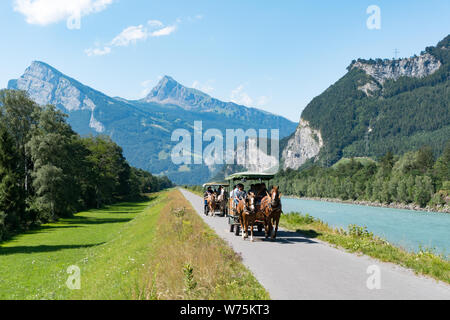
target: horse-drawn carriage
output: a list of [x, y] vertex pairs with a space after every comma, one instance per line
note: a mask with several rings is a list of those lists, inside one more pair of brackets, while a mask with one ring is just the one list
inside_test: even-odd
[[[205, 193], [204, 206], [204, 214], [208, 216], [208, 215], [213, 216], [220, 216], [225, 217], [228, 212], [228, 197], [229, 193], [228, 188], [229, 186], [227, 182], [211, 182], [203, 185]], [[208, 189], [211, 189], [212, 193], [207, 195]]]
[[[229, 184], [229, 190], [232, 190], [236, 184], [243, 184], [246, 190], [249, 190], [249, 195], [251, 195], [253, 206], [259, 209], [261, 208], [261, 201], [269, 196], [269, 191], [267, 188], [270, 182], [275, 176], [272, 174], [246, 172], [233, 174], [226, 178]], [[240, 235], [241, 228], [244, 224], [242, 215], [237, 207], [236, 203], [230, 198], [228, 205], [228, 220], [230, 228], [230, 232], [234, 232], [236, 236]], [[271, 220], [268, 225], [268, 222], [262, 214], [255, 215], [252, 220], [251, 227], [251, 232], [253, 236], [253, 226], [257, 228], [258, 232], [262, 232], [263, 228], [270, 229], [272, 225]], [[242, 235], [247, 237], [247, 231], [242, 229]], [[266, 238], [269, 232], [273, 230], [266, 230]], [[280, 212], [281, 210], [281, 202], [280, 204]], [[278, 222], [277, 227], [278, 229]]]

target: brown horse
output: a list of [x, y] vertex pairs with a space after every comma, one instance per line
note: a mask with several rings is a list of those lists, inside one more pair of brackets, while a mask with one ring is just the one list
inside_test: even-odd
[[[265, 230], [266, 240], [271, 234], [271, 238], [274, 240], [276, 239], [280, 220], [282, 212], [281, 195], [279, 191], [279, 187], [273, 187], [269, 194], [267, 192], [267, 196], [262, 199], [260, 209], [261, 214], [265, 217], [264, 222], [265, 220]], [[275, 229], [273, 228], [275, 224]]]
[[248, 229], [250, 226], [251, 235], [250, 239], [252, 243], [254, 240], [253, 235], [255, 222], [264, 218], [258, 211], [256, 205], [256, 199], [255, 194], [251, 192], [248, 195], [246, 201], [246, 206], [241, 218], [241, 221], [243, 236], [244, 239], [248, 238]]
[[219, 210], [224, 214], [226, 214], [226, 211], [228, 203], [227, 199], [226, 194], [225, 192], [222, 192], [222, 194], [218, 194], [217, 198], [218, 206]]
[[217, 194], [215, 193], [213, 193], [209, 195], [207, 201], [209, 212], [209, 214], [212, 218], [215, 214], [216, 210], [218, 206], [217, 198]]
[[243, 200], [240, 200], [236, 207], [236, 216], [240, 217], [239, 218], [239, 221], [241, 226], [242, 234], [243, 239], [245, 239], [246, 234], [244, 230], [244, 216], [246, 215], [247, 209], [247, 200], [245, 199], [241, 199]]

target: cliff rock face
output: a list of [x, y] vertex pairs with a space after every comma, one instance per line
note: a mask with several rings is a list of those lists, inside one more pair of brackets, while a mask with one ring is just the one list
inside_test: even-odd
[[383, 84], [387, 80], [397, 80], [401, 77], [407, 77], [422, 78], [430, 75], [436, 72], [442, 65], [440, 61], [428, 53], [426, 53], [419, 56], [396, 60], [382, 60], [375, 63], [371, 63], [361, 60], [354, 63], [351, 67], [361, 69], [371, 76], [381, 84]]
[[97, 132], [102, 133], [105, 129], [104, 125], [95, 118], [94, 113], [96, 106], [92, 100], [88, 96], [83, 93], [73, 80], [65, 76], [55, 69], [44, 63], [35, 61], [26, 69], [24, 73], [19, 79], [10, 81], [8, 87], [11, 89], [15, 89], [27, 91], [31, 99], [41, 105], [53, 104], [61, 108], [68, 113], [76, 111], [85, 110], [91, 112], [89, 126]]
[[[238, 147], [236, 153], [237, 164], [241, 165], [248, 171], [262, 173], [267, 172], [276, 173], [279, 169], [279, 161], [278, 157], [268, 154], [268, 150], [263, 150], [258, 147], [258, 143], [257, 139], [250, 138], [246, 142], [246, 146], [243, 151], [243, 146]], [[271, 143], [270, 141], [267, 143]]]
[[300, 124], [294, 135], [289, 141], [283, 152], [284, 169], [288, 169], [288, 168], [296, 170], [302, 166], [306, 161], [317, 156], [324, 144], [322, 137], [321, 132], [310, 127], [309, 122], [301, 118]]

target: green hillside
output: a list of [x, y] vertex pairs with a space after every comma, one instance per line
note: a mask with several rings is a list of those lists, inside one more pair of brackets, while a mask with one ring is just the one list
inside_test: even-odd
[[[396, 79], [387, 79], [383, 84], [359, 68], [354, 67], [356, 63], [375, 66], [384, 66], [393, 69], [404, 60], [362, 60], [354, 61], [348, 69], [349, 71], [345, 76], [310, 103], [304, 111], [302, 117], [309, 122], [313, 128], [320, 129], [325, 145], [318, 157], [325, 163], [332, 164], [344, 157], [362, 157], [366, 156], [378, 159], [390, 151], [394, 154], [402, 154], [408, 151], [416, 150], [425, 144], [431, 146], [437, 155], [441, 154], [446, 142], [450, 137], [450, 81], [450, 57], [449, 50], [450, 36], [448, 36], [436, 46], [427, 48], [421, 55], [430, 55], [440, 61], [441, 65], [437, 71], [425, 77], [411, 77], [403, 76]], [[372, 83], [376, 87], [367, 94], [359, 88], [368, 83]], [[405, 59], [407, 69], [414, 58]], [[424, 61], [425, 68], [429, 61]]]

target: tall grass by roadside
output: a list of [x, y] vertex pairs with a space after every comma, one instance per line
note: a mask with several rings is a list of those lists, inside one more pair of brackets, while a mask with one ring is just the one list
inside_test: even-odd
[[409, 252], [393, 245], [383, 239], [375, 236], [364, 227], [353, 225], [349, 226], [348, 230], [338, 229], [332, 228], [327, 224], [318, 219], [297, 213], [291, 213], [282, 216], [281, 225], [285, 228], [299, 232], [307, 237], [320, 239], [350, 252], [364, 254], [385, 262], [395, 263], [405, 267], [411, 269], [418, 274], [426, 275], [445, 282], [450, 283], [450, 261], [443, 255], [434, 254], [431, 250], [423, 249], [416, 253]]
[[235, 299], [239, 300], [258, 299], [269, 299], [269, 295], [257, 281], [248, 269], [242, 264], [239, 256], [203, 222], [179, 191], [174, 191], [169, 194], [167, 203], [161, 212], [158, 223], [156, 234], [155, 250], [149, 262], [150, 266], [144, 279], [139, 285], [135, 298], [140, 299], [217, 299], [222, 300]]

